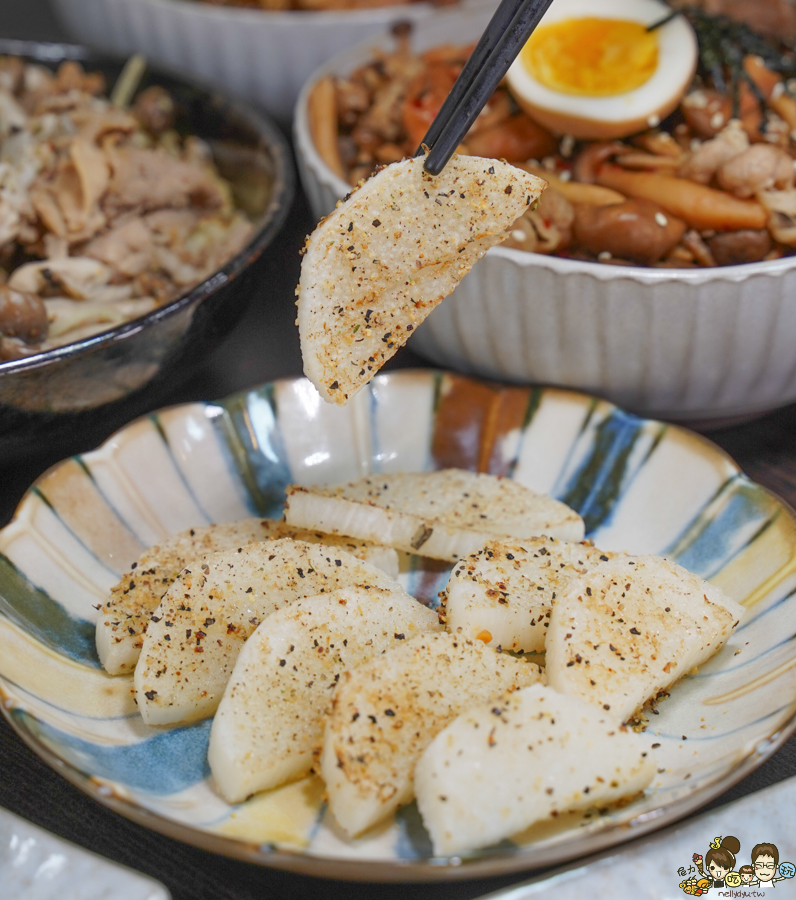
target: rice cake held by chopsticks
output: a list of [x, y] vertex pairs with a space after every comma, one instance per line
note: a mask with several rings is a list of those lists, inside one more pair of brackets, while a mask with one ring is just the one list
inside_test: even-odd
[[546, 183], [542, 179], [497, 160], [455, 155], [438, 177], [423, 170], [423, 157], [394, 162], [369, 179], [317, 227], [306, 243], [297, 295], [298, 317], [304, 372], [325, 399], [343, 406], [404, 343], [435, 306], [449, 294], [485, 251], [505, 239], [507, 230], [540, 195]]
[[489, 540], [503, 538], [528, 538], [544, 534], [575, 541], [583, 539], [584, 523], [580, 516], [564, 504], [510, 479], [458, 469], [417, 473], [394, 473], [366, 477], [350, 484], [309, 488], [294, 485], [288, 489], [285, 516], [288, 524], [380, 542], [387, 546], [432, 558], [453, 561], [478, 550]]

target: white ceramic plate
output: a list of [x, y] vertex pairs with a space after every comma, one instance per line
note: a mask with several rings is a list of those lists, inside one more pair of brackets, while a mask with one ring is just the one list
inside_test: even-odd
[[66, 841], [5, 810], [0, 808], [0, 881], [3, 886], [3, 896], [17, 900], [62, 900], [65, 896], [72, 900], [169, 900], [171, 896], [163, 885], [152, 879]]
[[[747, 479], [721, 450], [690, 432], [623, 413], [604, 401], [556, 389], [503, 387], [440, 372], [418, 371], [379, 376], [344, 409], [325, 405], [306, 379], [276, 382], [217, 403], [197, 403], [169, 409], [132, 423], [95, 451], [61, 463], [38, 481], [23, 500], [14, 521], [0, 533], [0, 683], [4, 712], [33, 750], [102, 803], [157, 830], [220, 853], [308, 873], [369, 880], [474, 877], [546, 866], [609, 846], [669, 823], [710, 800], [762, 762], [793, 732], [796, 707], [796, 578], [794, 513], [780, 500]], [[464, 859], [434, 858], [414, 804], [401, 810], [394, 821], [356, 841], [345, 840], [326, 814], [320, 781], [309, 778], [229, 807], [213, 790], [206, 759], [209, 722], [173, 729], [147, 729], [135, 711], [128, 677], [108, 678], [99, 667], [93, 644], [95, 606], [144, 548], [167, 534], [196, 524], [280, 513], [286, 484], [334, 482], [373, 472], [456, 466], [502, 474], [559, 497], [580, 511], [595, 542], [608, 549], [664, 553], [717, 584], [750, 610], [726, 648], [694, 676], [683, 679], [650, 720], [661, 771], [644, 796], [623, 808], [558, 819]], [[408, 590], [429, 602], [443, 585], [448, 570], [411, 558], [401, 576]]]
[[[688, 823], [665, 829], [618, 852], [608, 851], [585, 865], [546, 873], [528, 882], [491, 893], [477, 900], [616, 900], [621, 897], [648, 900], [690, 896], [682, 893], [682, 881], [701, 877], [692, 863], [694, 851], [705, 855], [716, 836], [736, 835], [741, 844], [734, 871], [751, 861], [751, 852], [758, 842], [775, 843], [780, 853], [779, 875], [792, 879], [794, 851], [793, 828], [793, 810], [796, 803], [796, 778], [792, 777], [704, 814], [692, 818]], [[751, 891], [756, 890], [759, 897], [765, 896], [766, 884], [753, 888], [741, 884], [734, 897], [755, 896]], [[787, 887], [781, 883], [768, 886]], [[733, 896], [728, 887], [726, 896]]]

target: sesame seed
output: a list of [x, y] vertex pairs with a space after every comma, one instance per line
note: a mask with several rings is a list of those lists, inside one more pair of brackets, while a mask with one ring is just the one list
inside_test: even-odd
[[656, 212], [654, 218], [656, 223], [662, 228], [668, 226], [668, 220], [664, 214], [660, 212]]
[[683, 102], [687, 106], [697, 109], [705, 108], [708, 102], [707, 97], [702, 91], [695, 91], [688, 95], [687, 95]]

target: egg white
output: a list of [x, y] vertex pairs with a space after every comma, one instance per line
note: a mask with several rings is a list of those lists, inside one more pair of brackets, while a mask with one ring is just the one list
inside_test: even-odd
[[[531, 117], [554, 132], [582, 138], [605, 138], [622, 137], [655, 125], [674, 109], [691, 82], [697, 63], [698, 46], [696, 36], [691, 26], [683, 16], [678, 16], [658, 29], [658, 63], [655, 71], [647, 81], [634, 90], [607, 97], [593, 97], [563, 93], [544, 86], [533, 77], [518, 57], [508, 72], [508, 83], [517, 101]], [[565, 19], [598, 18], [637, 22], [646, 26], [661, 20], [672, 11], [670, 6], [654, 0], [566, 0], [555, 0], [541, 21], [539, 28]]]

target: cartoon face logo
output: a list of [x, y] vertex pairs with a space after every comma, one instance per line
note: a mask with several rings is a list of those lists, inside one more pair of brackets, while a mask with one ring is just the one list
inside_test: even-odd
[[739, 882], [747, 885], [754, 881], [754, 870], [752, 866], [747, 864], [740, 867], [738, 871]]
[[730, 867], [724, 866], [714, 860], [709, 863], [708, 868], [708, 872], [711, 878], [715, 880], [723, 880], [730, 870]]
[[704, 858], [698, 853], [694, 853], [692, 858], [693, 864], [687, 867], [683, 866], [678, 869], [679, 876], [686, 876], [679, 886], [684, 893], [693, 896], [700, 896], [707, 893], [713, 888], [749, 886], [767, 887], [781, 881], [796, 877], [796, 865], [789, 862], [780, 862], [778, 846], [768, 842], [755, 845], [751, 854], [751, 864], [744, 864], [735, 869], [737, 855], [741, 848], [739, 838], [730, 835], [714, 838]]
[[755, 876], [761, 884], [771, 883], [776, 876], [779, 859], [779, 852], [775, 844], [767, 843], [756, 844], [751, 853], [751, 859]]
[[[699, 855], [695, 853], [694, 860], [702, 874], [711, 879], [712, 884], [718, 887], [723, 886], [726, 875], [733, 871], [736, 861], [736, 857], [741, 847], [740, 841], [731, 834], [723, 838], [720, 836], [714, 839], [703, 861]], [[701, 867], [704, 861], [704, 869]]]
[[755, 845], [752, 851], [752, 863], [755, 875], [761, 885], [765, 885], [794, 877], [796, 873], [796, 866], [789, 862], [779, 862], [779, 851], [775, 844], [768, 843]]
[[764, 854], [758, 857], [754, 865], [755, 874], [760, 882], [768, 882], [772, 880], [776, 872], [776, 865], [774, 857]]

